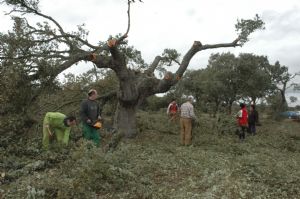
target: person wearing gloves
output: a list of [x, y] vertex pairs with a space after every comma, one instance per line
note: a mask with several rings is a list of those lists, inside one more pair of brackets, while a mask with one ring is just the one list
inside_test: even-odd
[[71, 131], [71, 127], [76, 125], [76, 118], [73, 116], [67, 116], [59, 112], [47, 112], [44, 118], [43, 125], [43, 141], [42, 139], [43, 148], [47, 150], [49, 146], [49, 142], [50, 138], [55, 136], [58, 143], [63, 143], [61, 144], [67, 145], [69, 141], [70, 131]]
[[82, 125], [83, 137], [88, 140], [92, 140], [98, 147], [100, 144], [100, 135], [98, 131], [101, 126], [100, 120], [101, 120], [100, 112], [100, 108], [97, 102], [96, 101], [97, 96], [98, 98], [98, 94], [95, 89], [91, 89], [88, 93], [88, 98], [82, 101], [80, 109], [80, 114]]

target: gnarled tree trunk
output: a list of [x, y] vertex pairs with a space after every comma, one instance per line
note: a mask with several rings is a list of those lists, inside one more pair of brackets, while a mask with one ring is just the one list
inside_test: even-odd
[[132, 138], [136, 136], [138, 132], [137, 133], [136, 118], [136, 112], [137, 108], [135, 105], [125, 106], [119, 105], [118, 109], [116, 113], [116, 118], [115, 125], [119, 132], [125, 136], [127, 138]]

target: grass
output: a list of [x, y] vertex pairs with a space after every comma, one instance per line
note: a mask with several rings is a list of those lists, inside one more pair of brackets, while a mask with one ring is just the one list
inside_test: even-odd
[[287, 199], [300, 198], [300, 140], [299, 123], [287, 120], [279, 122], [272, 121], [267, 119], [263, 120], [256, 136], [247, 136], [245, 143], [240, 143], [234, 132], [222, 134], [216, 131], [213, 125], [217, 125], [212, 119], [202, 116], [200, 125], [193, 130], [193, 145], [188, 147], [179, 146], [179, 126], [170, 124], [163, 113], [147, 113], [139, 112], [139, 127], [141, 132], [136, 139], [123, 140], [115, 151], [104, 153], [101, 148], [88, 148], [89, 143], [80, 141], [66, 149], [59, 149], [46, 152], [40, 151], [37, 138], [30, 141], [26, 146], [17, 144], [0, 148], [2, 157], [0, 171], [6, 175], [0, 178], [2, 183], [0, 190], [4, 198], [105, 198], [109, 199], [128, 198], [136, 199], [143, 198], [170, 198], [174, 199], [211, 198], [233, 199], [238, 198], [252, 199], [257, 198]]

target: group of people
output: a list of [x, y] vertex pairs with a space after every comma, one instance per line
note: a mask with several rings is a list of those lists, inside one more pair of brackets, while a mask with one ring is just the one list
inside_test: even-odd
[[[181, 145], [191, 145], [192, 139], [192, 125], [193, 121], [197, 121], [198, 120], [194, 112], [193, 101], [193, 97], [189, 96], [187, 101], [179, 107], [174, 98], [168, 106], [167, 112], [170, 122], [176, 122], [178, 114], [180, 117], [180, 141]], [[249, 114], [244, 103], [240, 103], [240, 109], [236, 116], [237, 118], [238, 126], [240, 127], [239, 132], [239, 139], [244, 142], [246, 131], [253, 135], [257, 134], [256, 133], [256, 125], [258, 122], [258, 113], [255, 108], [255, 104], [251, 104]]]
[[[71, 128], [77, 124], [77, 120], [76, 120], [75, 116], [66, 116], [65, 114], [58, 112], [47, 112], [44, 118], [43, 125], [43, 141], [42, 139], [43, 148], [47, 150], [48, 149], [50, 140], [55, 136], [56, 140], [59, 144], [66, 145], [68, 144], [70, 135]], [[95, 89], [89, 90], [87, 99], [83, 100], [80, 106], [80, 115], [83, 137], [88, 140], [92, 140], [96, 146], [100, 146], [100, 139], [99, 128], [101, 128], [101, 122], [100, 107], [96, 101], [98, 94]]]
[[[101, 128], [101, 120], [100, 107], [96, 101], [98, 94], [95, 89], [91, 89], [88, 93], [87, 99], [83, 100], [80, 106], [80, 115], [83, 137], [88, 140], [92, 140], [96, 146], [100, 146], [100, 139], [99, 128]], [[65, 145], [68, 144], [70, 135], [71, 127], [78, 125], [75, 116], [67, 116], [58, 112], [47, 112], [44, 118], [43, 125], [43, 139], [42, 143], [44, 149], [48, 149], [50, 140], [55, 136], [58, 143]], [[167, 113], [169, 116], [171, 122], [176, 122], [178, 114], [180, 116], [180, 141], [181, 145], [187, 146], [192, 144], [192, 127], [193, 121], [198, 121], [194, 111], [193, 101], [194, 101], [193, 97], [189, 96], [186, 102], [179, 107], [174, 98], [167, 108]], [[254, 105], [251, 105], [249, 115], [245, 104], [241, 103], [240, 105], [240, 109], [237, 115], [238, 124], [240, 128], [239, 133], [239, 138], [242, 142], [245, 138], [245, 135], [247, 131], [253, 135], [256, 135], [256, 125], [258, 121], [258, 115]]]
[[167, 114], [169, 115], [170, 121], [171, 122], [176, 122], [178, 113], [180, 113], [180, 140], [181, 145], [186, 146], [188, 146], [192, 144], [192, 125], [193, 121], [197, 121], [198, 119], [195, 114], [194, 109], [193, 102], [194, 100], [192, 96], [189, 96], [186, 102], [181, 105], [180, 109], [174, 98], [172, 101], [169, 105], [167, 109]]
[[239, 133], [239, 139], [242, 141], [246, 140], [245, 139], [245, 137], [247, 130], [250, 134], [255, 135], [256, 133], [256, 124], [258, 123], [259, 119], [258, 113], [255, 108], [255, 106], [253, 103], [250, 107], [250, 112], [248, 113], [246, 106], [244, 103], [241, 103], [239, 112], [237, 113], [237, 117], [239, 128], [240, 126]]

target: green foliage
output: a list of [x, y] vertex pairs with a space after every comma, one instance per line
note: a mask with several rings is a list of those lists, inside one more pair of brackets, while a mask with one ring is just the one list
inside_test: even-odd
[[180, 54], [174, 49], [165, 49], [162, 55], [163, 60], [162, 63], [162, 64], [166, 64], [170, 66], [171, 66], [172, 62], [173, 61], [179, 63], [179, 60], [178, 60], [180, 56]]
[[230, 53], [224, 53], [220, 54], [211, 54], [207, 68], [194, 71], [188, 71], [186, 72], [181, 85], [186, 93], [181, 94], [188, 94], [189, 91], [192, 95], [196, 97], [197, 101], [202, 103], [201, 107], [209, 106], [208, 109], [215, 115], [222, 103], [227, 105], [230, 113], [232, 103], [241, 99], [246, 99], [248, 98], [253, 101], [264, 97], [268, 94], [274, 92], [274, 83], [268, 71], [270, 65], [266, 57], [262, 56], [258, 56], [251, 54], [241, 54], [237, 57]]
[[2, 4], [10, 5], [14, 7], [14, 9], [19, 9], [23, 11], [27, 11], [32, 12], [29, 8], [37, 9], [38, 11], [38, 8], [39, 0], [28, 0], [30, 1], [26, 0], [4, 0], [0, 1], [1, 5]]
[[253, 18], [255, 19], [251, 19], [243, 20], [245, 19], [238, 20], [236, 25], [235, 26], [237, 32], [238, 32], [241, 45], [243, 45], [250, 39], [248, 38], [250, 34], [259, 29], [264, 29], [264, 22], [260, 19], [259, 15], [255, 14], [257, 15]]
[[91, 147], [91, 143], [83, 141], [75, 143], [71, 140], [70, 147], [63, 149], [55, 148], [49, 151], [41, 151], [41, 134], [33, 135], [26, 138], [9, 140], [6, 145], [2, 136], [0, 142], [0, 181], [1, 185], [0, 192], [4, 198], [91, 198], [105, 198], [110, 199], [127, 198], [131, 199], [150, 198], [260, 198], [297, 198], [300, 192], [300, 186], [298, 177], [300, 160], [299, 135], [297, 135], [298, 123], [287, 121], [275, 122], [261, 118], [262, 126], [257, 127], [258, 132], [257, 136], [247, 136], [245, 143], [240, 143], [234, 133], [223, 133], [215, 129], [215, 125], [220, 122], [205, 115], [200, 115], [200, 123], [193, 129], [193, 147], [183, 147], [179, 145], [179, 126], [172, 127], [168, 124], [165, 112], [148, 113], [139, 111], [139, 121], [142, 132], [135, 140], [123, 140], [114, 152], [103, 153], [102, 148]]
[[270, 113], [274, 119], [279, 120], [277, 119], [282, 119], [280, 115], [283, 111], [287, 110], [287, 103], [283, 104], [282, 103], [282, 97], [280, 93], [278, 92], [276, 93], [274, 93], [274, 94], [267, 97], [267, 101], [270, 106]]
[[268, 94], [274, 92], [274, 88], [272, 78], [268, 73], [267, 69], [270, 65], [268, 60], [266, 56], [259, 56], [247, 53], [243, 53], [239, 55], [238, 60], [237, 74], [239, 78], [238, 84], [240, 85], [240, 92], [243, 97], [250, 97], [252, 101], [256, 102], [256, 99], [263, 98]]
[[298, 98], [294, 96], [290, 96], [290, 98], [289, 98], [292, 104], [293, 103], [294, 103], [298, 101]]
[[[136, 70], [142, 70], [148, 67], [148, 63], [147, 65], [144, 60], [140, 51], [134, 48], [136, 47], [132, 46], [129, 46], [128, 44], [128, 40], [124, 39], [119, 47], [119, 50], [125, 55], [127, 63], [126, 65], [130, 68]], [[115, 36], [110, 35], [108, 39], [108, 40], [113, 39], [119, 39], [122, 35], [123, 34], [119, 34]], [[102, 42], [101, 44], [103, 45], [104, 43]], [[108, 52], [104, 52], [102, 53], [106, 53]]]
[[293, 87], [293, 88], [295, 91], [299, 91], [300, 89], [300, 84], [295, 84], [294, 82]]
[[[178, 123], [174, 123], [170, 121], [166, 113], [166, 109], [162, 109], [158, 112], [155, 112], [151, 114], [148, 112], [139, 111], [138, 114], [137, 119], [138, 117], [138, 128], [139, 132], [152, 131], [156, 131], [154, 130], [159, 129], [161, 133], [172, 134], [177, 134], [178, 130]], [[177, 122], [179, 122], [179, 117], [177, 117]]]
[[155, 96], [152, 96], [147, 98], [145, 103], [140, 106], [140, 107], [142, 110], [153, 111], [158, 111], [162, 108], [166, 108], [168, 105], [168, 104], [171, 100], [172, 99], [168, 100], [166, 96], [162, 97], [160, 97], [153, 95]]

